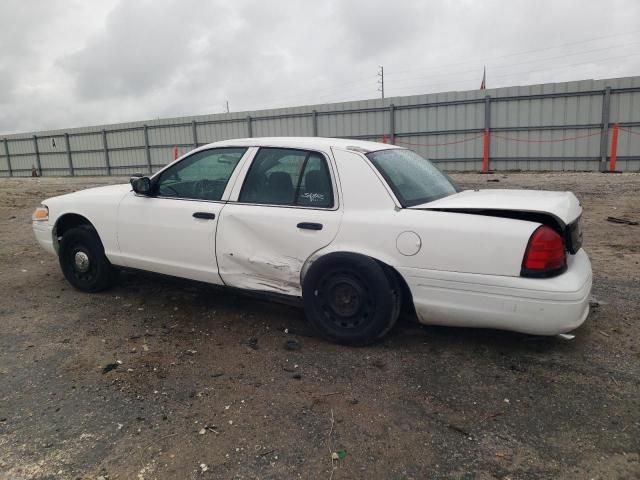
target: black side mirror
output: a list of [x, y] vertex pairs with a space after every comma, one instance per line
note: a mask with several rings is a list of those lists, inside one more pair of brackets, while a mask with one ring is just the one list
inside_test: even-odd
[[142, 173], [135, 173], [130, 176], [130, 180], [129, 180], [132, 187], [133, 187], [134, 183], [140, 178], [144, 176], [144, 174]]
[[149, 195], [151, 191], [151, 181], [149, 177], [144, 176], [137, 178], [132, 177], [131, 182], [133, 189], [136, 194]]

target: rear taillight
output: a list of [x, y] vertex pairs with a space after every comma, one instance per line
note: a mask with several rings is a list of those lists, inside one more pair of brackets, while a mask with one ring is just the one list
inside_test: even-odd
[[555, 231], [551, 228], [543, 225], [537, 228], [530, 237], [528, 245], [523, 258], [521, 273], [522, 276], [535, 277], [547, 277], [559, 274], [566, 270], [567, 266], [566, 259], [565, 243], [562, 237]]

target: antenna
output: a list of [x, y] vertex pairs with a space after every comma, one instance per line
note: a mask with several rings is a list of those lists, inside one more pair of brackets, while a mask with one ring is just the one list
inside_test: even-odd
[[229, 113], [230, 112], [229, 107], [229, 102], [227, 99], [225, 102], [226, 113]]
[[377, 74], [378, 78], [378, 82], [379, 86], [377, 90], [381, 92], [381, 98], [384, 99], [384, 68], [382, 65], [378, 65], [379, 69]]

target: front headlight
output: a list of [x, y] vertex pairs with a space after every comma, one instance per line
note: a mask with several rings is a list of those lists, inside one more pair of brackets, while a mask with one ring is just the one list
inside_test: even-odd
[[37, 207], [33, 213], [32, 218], [33, 221], [47, 221], [49, 218], [49, 211], [47, 206], [45, 205], [39, 205], [41, 206]]

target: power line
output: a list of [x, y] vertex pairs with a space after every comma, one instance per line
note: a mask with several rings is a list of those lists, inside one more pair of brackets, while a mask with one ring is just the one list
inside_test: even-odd
[[[593, 60], [580, 62], [572, 64], [561, 65], [533, 70], [513, 72], [504, 74], [490, 76], [489, 78], [502, 78], [517, 75], [530, 75], [528, 74], [552, 70], [561, 70], [578, 66], [587, 65], [596, 62], [600, 63], [605, 62], [633, 57], [640, 55], [640, 51], [639, 53], [630, 54], [626, 55]], [[433, 84], [419, 84], [403, 87], [399, 89], [394, 89], [394, 92], [399, 91], [413, 90], [419, 88], [425, 88], [443, 85], [449, 85], [477, 81], [477, 75], [468, 78], [444, 82], [440, 82]]]
[[[299, 94], [280, 99], [276, 104], [282, 104], [294, 99], [307, 99], [319, 93], [328, 94], [317, 97], [322, 99], [311, 103], [321, 103], [329, 100], [333, 95], [328, 93], [338, 90], [342, 93], [351, 90], [365, 88], [365, 83], [371, 80], [368, 78], [362, 78], [362, 79], [346, 82], [311, 92]], [[525, 60], [517, 63], [493, 66], [492, 69], [503, 69], [525, 64], [541, 62], [581, 55], [607, 50], [613, 48], [618, 48], [635, 45], [640, 42], [631, 42], [631, 43], [620, 45], [616, 45], [549, 57]], [[395, 92], [397, 85], [405, 86], [407, 81], [415, 80], [417, 81], [435, 78], [439, 78], [468, 73], [477, 73], [480, 65], [478, 67], [471, 69], [460, 70], [425, 76], [416, 76], [404, 78], [393, 82], [392, 88]], [[441, 85], [461, 83], [461, 81], [451, 81], [434, 84]], [[378, 91], [381, 90], [380, 70], [378, 73]], [[421, 85], [412, 85], [401, 89], [413, 88], [417, 88]], [[597, 37], [597, 39], [608, 38], [620, 35], [610, 35], [603, 37]], [[512, 56], [517, 54], [508, 54], [497, 58]], [[434, 65], [433, 68], [441, 68], [445, 66]], [[394, 75], [399, 72], [392, 72], [385, 75]], [[587, 41], [573, 42], [571, 44], [583, 43]], [[543, 70], [548, 70], [555, 67], [548, 67]], [[548, 50], [556, 47], [549, 47], [545, 50]], [[497, 78], [493, 74], [491, 78]], [[457, 64], [462, 64], [465, 62], [461, 62]]]
[[[322, 101], [310, 100], [314, 97], [319, 98], [318, 94], [328, 94], [321, 96], [329, 101], [328, 97], [334, 96], [328, 93], [338, 90], [342, 93], [351, 90], [365, 88], [365, 83], [371, 81], [370, 77], [337, 84], [305, 93], [288, 96], [272, 103], [270, 107], [259, 107], [263, 108], [273, 108], [284, 105], [294, 99], [304, 99], [304, 103], [321, 103]], [[611, 38], [640, 33], [640, 30], [633, 31], [590, 38], [558, 45], [518, 52], [514, 52], [498, 56], [491, 57], [487, 59], [498, 59], [544, 51]], [[621, 47], [621, 45], [613, 45], [612, 46], [543, 58], [525, 60], [514, 64], [498, 65], [491, 68], [500, 69], [510, 68], [519, 65], [546, 61], [579, 55]], [[426, 69], [424, 68], [438, 69], [450, 66], [469, 64], [484, 61], [481, 59], [453, 63], [391, 72], [386, 74], [393, 76]], [[479, 66], [477, 68], [433, 75], [408, 77], [397, 81], [399, 82], [442, 77], [467, 73], [477, 73]], [[384, 97], [383, 87], [384, 77], [384, 70], [381, 65], [378, 74], [378, 89]], [[503, 74], [498, 76], [492, 75], [492, 79], [524, 73], [551, 70], [558, 67], [549, 67], [528, 72], [518, 72]], [[448, 81], [430, 85], [442, 85], [455, 84], [475, 80], [474, 79]], [[399, 90], [404, 90], [423, 87], [423, 85], [404, 86]], [[595, 62], [608, 61], [608, 59], [581, 62], [572, 66]], [[637, 44], [638, 42], [631, 43], [622, 45], [622, 47]]]
[[[492, 70], [499, 69], [510, 68], [516, 66], [532, 63], [541, 62], [565, 58], [580, 55], [608, 50], [614, 48], [621, 48], [629, 46], [637, 45], [640, 41], [636, 41], [627, 44], [617, 45], [567, 54], [560, 55], [552, 57], [548, 57], [537, 59], [531, 59], [516, 63], [493, 66], [491, 66]], [[405, 82], [405, 81], [444, 77], [460, 74], [475, 72], [477, 72], [480, 65], [477, 68], [440, 73], [434, 75], [409, 77], [392, 82], [394, 86], [401, 82]]]
[[443, 64], [435, 66], [430, 66], [420, 67], [391, 72], [387, 75], [396, 75], [408, 72], [423, 70], [429, 68], [442, 68], [452, 66], [467, 64], [475, 62], [486, 63], [487, 61], [532, 53], [560, 48], [604, 39], [640, 33], [640, 29], [635, 31], [632, 31], [591, 38], [562, 44], [535, 49], [517, 52], [514, 52], [502, 55], [458, 62], [447, 64]]

